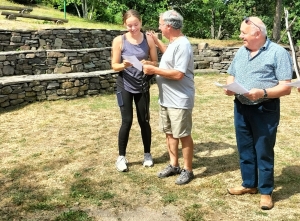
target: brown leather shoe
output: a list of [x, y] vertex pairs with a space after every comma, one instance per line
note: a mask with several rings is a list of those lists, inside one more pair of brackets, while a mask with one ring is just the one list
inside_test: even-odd
[[227, 189], [228, 193], [232, 195], [240, 195], [248, 193], [251, 194], [256, 194], [258, 192], [257, 188], [248, 188], [241, 186], [237, 187]]
[[266, 195], [262, 194], [261, 196], [260, 207], [262, 210], [268, 210], [272, 209], [274, 205], [272, 200], [272, 196], [270, 195]]

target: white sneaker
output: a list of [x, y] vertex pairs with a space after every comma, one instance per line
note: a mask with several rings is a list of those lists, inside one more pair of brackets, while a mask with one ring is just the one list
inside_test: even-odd
[[144, 153], [144, 157], [143, 166], [146, 167], [152, 167], [154, 163], [153, 164], [153, 160], [152, 157], [150, 153]]
[[128, 171], [127, 162], [128, 164], [127, 158], [126, 160], [125, 156], [119, 156], [117, 159], [116, 163], [115, 166], [116, 164], [116, 169], [120, 172], [124, 172]]

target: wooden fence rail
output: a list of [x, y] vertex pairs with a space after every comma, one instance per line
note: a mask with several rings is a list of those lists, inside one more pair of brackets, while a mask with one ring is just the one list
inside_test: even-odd
[[27, 13], [27, 14], [33, 11], [33, 9], [31, 8], [27, 8], [12, 6], [1, 6], [0, 4], [0, 10], [6, 10], [19, 11], [19, 13]]
[[16, 19], [18, 17], [28, 18], [42, 20], [52, 21], [56, 23], [57, 24], [67, 23], [68, 21], [68, 19], [55, 18], [42, 16], [33, 15], [18, 13], [10, 12], [6, 11], [2, 11], [1, 14], [1, 15], [5, 15], [7, 19]]

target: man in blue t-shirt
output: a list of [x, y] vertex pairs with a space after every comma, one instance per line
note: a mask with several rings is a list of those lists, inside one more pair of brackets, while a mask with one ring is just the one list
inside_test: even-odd
[[242, 185], [237, 187], [229, 188], [228, 192], [233, 195], [239, 195], [247, 193], [253, 194], [259, 191], [261, 195], [260, 208], [264, 210], [268, 210], [273, 208], [272, 193], [274, 189], [274, 148], [276, 140], [276, 135], [280, 117], [280, 97], [291, 93], [291, 88], [285, 84], [290, 82], [292, 77], [292, 61], [289, 53], [282, 47], [270, 41], [267, 37], [267, 32], [265, 24], [258, 17], [246, 17], [241, 24], [240, 31], [241, 31], [240, 38], [243, 40], [244, 44], [237, 52], [228, 70], [229, 76], [227, 80], [227, 85], [235, 81], [246, 88], [249, 92], [245, 94], [236, 94], [230, 90], [225, 90], [225, 94], [230, 96], [235, 95], [234, 106], [234, 122], [239, 159], [242, 178]]
[[[156, 79], [159, 90], [160, 118], [160, 130], [166, 134], [167, 146], [170, 158], [170, 164], [158, 174], [159, 179], [174, 175], [180, 174], [175, 183], [179, 185], [185, 184], [191, 181], [195, 177], [192, 170], [193, 148], [194, 144], [191, 136], [192, 124], [192, 110], [194, 106], [194, 98], [195, 90], [194, 86], [193, 59], [193, 51], [191, 45], [188, 40], [181, 31], [183, 20], [182, 16], [177, 12], [172, 9], [161, 14], [159, 21], [159, 27], [165, 37], [169, 39], [169, 45], [167, 46], [154, 35], [150, 34], [153, 38], [154, 42], [163, 53], [159, 67], [148, 65], [143, 66], [144, 73], [149, 75], [156, 74]], [[178, 148], [179, 142], [181, 142], [184, 161], [184, 167], [180, 170], [178, 159]]]

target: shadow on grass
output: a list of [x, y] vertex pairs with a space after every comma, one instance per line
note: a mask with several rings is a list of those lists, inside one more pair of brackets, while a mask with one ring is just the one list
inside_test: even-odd
[[[51, 189], [47, 185], [39, 184], [39, 180], [35, 174], [47, 171], [50, 176], [56, 172], [60, 168], [71, 163], [67, 160], [59, 160], [46, 161], [44, 165], [38, 164], [27, 164], [21, 163], [9, 170], [0, 170], [0, 220], [23, 220], [24, 217], [29, 217], [34, 216], [34, 220], [50, 220], [50, 218], [43, 219], [42, 217], [48, 215], [52, 217], [51, 220], [92, 220], [88, 218], [80, 219], [77, 217], [88, 217], [87, 212], [75, 209], [74, 211], [68, 209], [77, 203], [86, 200], [97, 206], [101, 206], [102, 202], [114, 198], [115, 194], [111, 192], [110, 187], [114, 180], [108, 179], [104, 180], [99, 183], [90, 178], [89, 168], [84, 168], [75, 172], [72, 181], [66, 182], [66, 191], [63, 187], [62, 189], [56, 188]], [[55, 210], [55, 214], [50, 212]], [[76, 217], [76, 219], [72, 218], [67, 217]]]
[[[208, 142], [206, 143], [201, 143], [195, 144], [194, 148], [194, 152], [193, 167], [196, 168], [201, 168], [201, 167], [205, 168], [205, 171], [199, 174], [195, 174], [196, 178], [201, 178], [218, 174], [230, 171], [240, 170], [239, 166], [237, 150], [235, 145], [231, 145], [223, 142]], [[202, 156], [198, 156], [196, 155], [202, 152]]]
[[[194, 148], [193, 167], [194, 169], [204, 167], [206, 168], [204, 172], [199, 174], [195, 174], [195, 178], [200, 178], [214, 175], [225, 172], [239, 170], [239, 166], [238, 157], [237, 153], [236, 146], [221, 142], [209, 142], [207, 143], [200, 143], [194, 144]], [[170, 160], [168, 152], [166, 151], [159, 157], [154, 157], [154, 161], [157, 165], [163, 163], [168, 164]], [[182, 158], [182, 152], [180, 147], [179, 154], [179, 158]], [[216, 155], [215, 152], [222, 152], [222, 154]], [[201, 154], [204, 156], [197, 156]]]
[[37, 210], [46, 210], [53, 211], [57, 206], [48, 202], [48, 199], [51, 198], [49, 194], [44, 192], [43, 189], [46, 187], [41, 185], [34, 181], [37, 178], [33, 175], [36, 171], [36, 168], [32, 165], [20, 163], [19, 165], [10, 170], [0, 170], [4, 175], [0, 181], [0, 192], [2, 200], [0, 208], [0, 220], [20, 220], [14, 218], [18, 218], [22, 217], [22, 211], [31, 212]]
[[[223, 173], [230, 171], [240, 170], [238, 159], [237, 151], [236, 146], [221, 142], [209, 142], [207, 143], [201, 143], [195, 144], [194, 148], [194, 152], [193, 167], [195, 168], [199, 168], [203, 167], [206, 168], [204, 172], [196, 175], [197, 178], [199, 178], [216, 175], [216, 174]], [[198, 153], [206, 153], [202, 156], [197, 156]], [[223, 154], [216, 154], [217, 151]]]
[[298, 165], [294, 165], [292, 166], [288, 166], [282, 169], [282, 173], [279, 176], [275, 177], [275, 185], [279, 190], [273, 193], [274, 198], [274, 202], [284, 200], [289, 198], [292, 196], [300, 193], [299, 185], [300, 181], [300, 166]]

